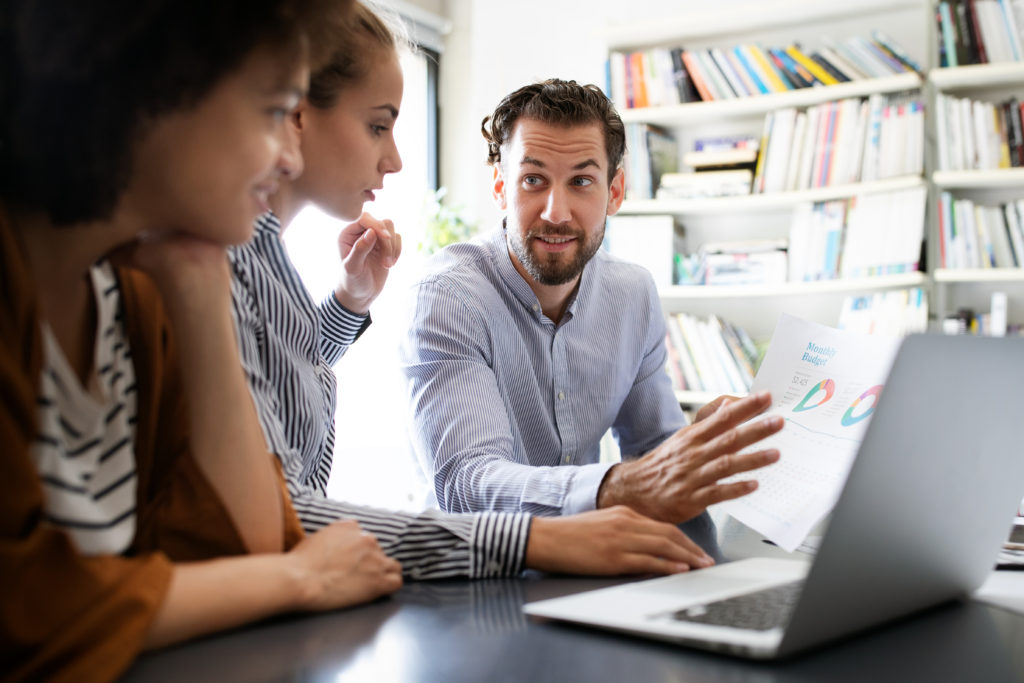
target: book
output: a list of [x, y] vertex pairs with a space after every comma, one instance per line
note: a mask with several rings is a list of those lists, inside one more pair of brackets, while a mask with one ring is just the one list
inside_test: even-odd
[[715, 99], [710, 89], [705, 76], [693, 52], [688, 50], [683, 50], [681, 54], [681, 58], [686, 69], [690, 76], [690, 80], [703, 101], [711, 101]]
[[640, 265], [650, 272], [656, 284], [660, 286], [670, 286], [674, 284], [672, 255], [676, 250], [679, 239], [676, 230], [674, 217], [670, 215], [646, 215], [634, 216], [618, 214], [608, 217], [604, 246], [607, 252], [620, 259]]
[[751, 165], [756, 164], [758, 152], [757, 146], [748, 148], [738, 148], [719, 150], [697, 150], [686, 152], [683, 156], [683, 165], [692, 167], [696, 169], [729, 167]]
[[658, 199], [695, 199], [743, 195], [750, 194], [753, 177], [751, 169], [726, 169], [724, 170], [707, 170], [695, 172], [683, 172], [667, 173], [662, 176], [661, 183], [656, 195]]
[[838, 83], [839, 81], [803, 52], [797, 44], [792, 44], [785, 49], [785, 54], [791, 58], [798, 64], [804, 67], [819, 82], [825, 85], [833, 85]]

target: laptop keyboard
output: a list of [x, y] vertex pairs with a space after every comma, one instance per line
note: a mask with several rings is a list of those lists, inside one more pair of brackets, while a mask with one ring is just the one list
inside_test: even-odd
[[673, 613], [673, 618], [682, 621], [762, 631], [785, 626], [797, 602], [803, 582], [797, 581], [759, 591], [705, 604], [692, 605]]

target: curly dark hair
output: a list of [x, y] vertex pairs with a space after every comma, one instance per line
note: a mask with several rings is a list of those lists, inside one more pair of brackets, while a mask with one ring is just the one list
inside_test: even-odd
[[511, 139], [516, 123], [520, 118], [531, 119], [551, 124], [570, 126], [598, 123], [602, 125], [609, 164], [608, 177], [610, 183], [618, 170], [625, 152], [625, 138], [624, 125], [607, 96], [596, 85], [581, 85], [575, 82], [556, 79], [549, 79], [542, 82], [527, 85], [508, 95], [500, 102], [492, 114], [484, 118], [481, 125], [482, 133], [488, 144], [488, 164], [492, 165], [501, 162], [501, 148]]
[[0, 17], [0, 55], [4, 65], [0, 93], [0, 196], [11, 202], [45, 211], [56, 225], [109, 218], [132, 173], [132, 147], [156, 118], [196, 105], [225, 75], [237, 68], [254, 49], [264, 46], [280, 51], [283, 63], [306, 55], [322, 61], [327, 37], [337, 38], [338, 28], [348, 24], [352, 0], [71, 0], [3, 0], [5, 16]]

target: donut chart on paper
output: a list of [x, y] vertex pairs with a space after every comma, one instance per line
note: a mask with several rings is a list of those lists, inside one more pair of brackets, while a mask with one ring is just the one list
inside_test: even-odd
[[871, 387], [863, 392], [850, 406], [841, 418], [841, 424], [845, 427], [851, 426], [871, 415], [874, 410], [883, 385], [879, 384]]
[[[835, 390], [835, 382], [831, 379], [823, 379], [810, 389], [800, 402], [793, 408], [793, 412], [800, 412], [816, 408], [830, 400], [834, 394]], [[810, 403], [811, 399], [820, 393], [821, 395], [817, 401]]]

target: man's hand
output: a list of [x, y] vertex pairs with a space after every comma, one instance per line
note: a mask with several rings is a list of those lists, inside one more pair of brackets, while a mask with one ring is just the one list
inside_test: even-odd
[[739, 397], [728, 395], [721, 395], [703, 406], [697, 411], [694, 421], [699, 422], [709, 417], [722, 407], [738, 400], [740, 400]]
[[773, 449], [740, 454], [743, 449], [781, 430], [785, 421], [778, 416], [743, 425], [771, 405], [770, 393], [762, 392], [736, 401], [726, 402], [703, 419], [678, 431], [657, 447], [639, 459], [614, 465], [608, 472], [598, 492], [597, 506], [601, 508], [624, 504], [651, 518], [677, 524], [697, 516], [712, 504], [740, 497], [754, 491], [758, 485], [755, 481], [743, 481], [719, 485], [719, 480], [735, 474], [759, 468], [778, 461], [779, 453]]
[[370, 305], [383, 289], [390, 269], [397, 261], [401, 252], [401, 235], [397, 234], [391, 220], [380, 221], [364, 212], [357, 221], [344, 227], [338, 238], [339, 251], [342, 261], [342, 272], [334, 294], [338, 302], [353, 313], [364, 314], [369, 310]]
[[296, 607], [300, 609], [317, 611], [339, 608], [366, 602], [393, 592], [402, 586], [401, 564], [385, 555], [372, 535], [362, 531], [356, 522], [347, 520], [334, 523], [305, 538], [288, 553], [301, 596]]
[[532, 521], [525, 561], [527, 567], [544, 571], [579, 574], [604, 575], [649, 573], [669, 574], [712, 565], [714, 561], [674, 525], [651, 520], [625, 506], [617, 506], [566, 517], [535, 517]]

